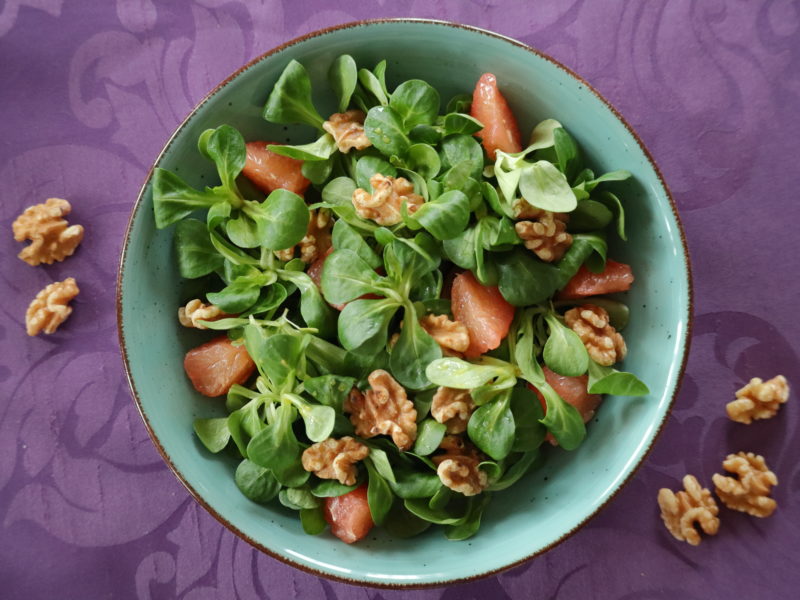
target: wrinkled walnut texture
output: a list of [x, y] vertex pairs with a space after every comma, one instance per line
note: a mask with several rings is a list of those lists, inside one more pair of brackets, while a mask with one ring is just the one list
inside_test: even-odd
[[322, 209], [310, 211], [310, 217], [306, 235], [302, 239], [297, 245], [283, 250], [274, 251], [275, 256], [282, 261], [287, 262], [295, 258], [295, 249], [299, 248], [301, 260], [307, 264], [314, 262], [318, 258], [323, 256], [331, 246], [331, 231], [332, 223], [329, 211]]
[[763, 381], [759, 378], [752, 378], [749, 383], [736, 392], [736, 400], [729, 402], [726, 406], [726, 411], [730, 419], [740, 423], [749, 424], [754, 420], [771, 418], [777, 414], [780, 405], [787, 402], [789, 395], [789, 387], [786, 378], [781, 374], [767, 381]]
[[179, 307], [178, 312], [178, 318], [180, 323], [185, 327], [194, 328], [204, 330], [208, 328], [198, 321], [211, 321], [219, 319], [224, 314], [219, 307], [213, 304], [206, 304], [198, 299], [192, 299], [183, 307]]
[[445, 355], [452, 355], [461, 356], [461, 353], [465, 352], [469, 346], [470, 342], [469, 332], [465, 325], [458, 321], [450, 320], [447, 315], [441, 315], [427, 314], [420, 319], [420, 323], [422, 327], [439, 345], [442, 349]]
[[439, 447], [446, 452], [432, 457], [433, 462], [437, 465], [437, 474], [444, 485], [452, 490], [467, 496], [475, 496], [487, 488], [489, 483], [487, 474], [480, 469], [479, 465], [483, 458], [479, 451], [469, 442], [464, 440], [462, 436], [446, 435]]
[[401, 206], [405, 201], [409, 215], [413, 214], [424, 202], [423, 198], [414, 192], [414, 185], [403, 177], [385, 176], [376, 172], [370, 179], [370, 184], [374, 191], [372, 194], [361, 188], [357, 188], [352, 194], [352, 202], [358, 215], [365, 219], [371, 219], [380, 225], [387, 226], [396, 225], [402, 221]]
[[514, 204], [515, 216], [526, 219], [515, 223], [515, 229], [519, 238], [523, 240], [525, 247], [535, 253], [542, 261], [551, 262], [560, 259], [572, 244], [573, 238], [566, 230], [566, 226], [569, 216], [564, 213], [555, 213], [530, 206], [527, 202], [519, 201]]
[[577, 333], [584, 344], [591, 358], [601, 366], [610, 366], [626, 357], [627, 350], [623, 337], [609, 324], [609, 315], [603, 308], [590, 304], [585, 304], [567, 311], [564, 316], [567, 326]]
[[30, 245], [25, 247], [17, 256], [32, 266], [36, 266], [42, 263], [51, 264], [56, 261], [62, 261], [67, 257], [72, 255], [83, 238], [84, 230], [81, 225], [69, 225], [63, 217], [71, 212], [71, 205], [67, 200], [56, 198], [50, 198], [45, 203], [34, 205], [26, 209], [12, 224], [12, 228], [15, 240], [21, 242], [27, 239], [31, 241]]
[[335, 479], [344, 485], [352, 485], [356, 483], [357, 472], [356, 463], [364, 459], [369, 453], [369, 448], [351, 437], [345, 436], [340, 439], [330, 438], [314, 444], [305, 450], [302, 455], [302, 465], [305, 470], [313, 473], [318, 477], [324, 479]]
[[367, 377], [371, 388], [363, 394], [354, 387], [344, 404], [344, 411], [350, 413], [350, 419], [355, 428], [356, 434], [367, 439], [381, 434], [389, 435], [401, 451], [409, 450], [416, 438], [417, 428], [416, 421], [417, 413], [412, 402], [408, 398], [405, 390], [386, 370], [375, 370]]
[[701, 537], [695, 525], [699, 525], [703, 532], [709, 535], [715, 535], [719, 528], [718, 507], [709, 490], [701, 487], [696, 478], [691, 475], [686, 475], [683, 480], [685, 490], [674, 493], [667, 488], [660, 489], [658, 493], [658, 503], [661, 510], [661, 516], [666, 527], [675, 538], [695, 546], [700, 543]]
[[439, 387], [433, 397], [431, 407], [431, 415], [438, 422], [446, 425], [448, 433], [453, 434], [462, 433], [466, 431], [469, 418], [476, 407], [468, 390], [464, 390], [445, 387]]
[[[513, 218], [517, 220], [533, 219], [537, 219], [544, 211], [532, 205], [523, 198], [519, 197], [514, 200], [512, 204], [512, 208]], [[569, 219], [568, 213], [553, 213], [557, 219], [564, 221], [566, 223]]]
[[723, 463], [723, 469], [738, 477], [714, 474], [712, 478], [717, 496], [728, 508], [744, 512], [756, 517], [769, 517], [777, 507], [776, 501], [769, 496], [772, 487], [778, 484], [776, 475], [768, 468], [763, 457], [752, 453], [740, 452], [736, 454], [729, 454]]
[[340, 152], [347, 154], [351, 149], [362, 150], [372, 145], [369, 139], [367, 138], [363, 124], [365, 119], [365, 113], [360, 110], [349, 110], [343, 113], [335, 113], [330, 116], [328, 120], [323, 123], [323, 129], [333, 137]]
[[47, 334], [51, 334], [72, 314], [72, 308], [67, 304], [79, 293], [79, 289], [74, 278], [70, 277], [60, 282], [51, 283], [38, 293], [27, 309], [25, 318], [27, 334], [32, 337], [43, 331]]

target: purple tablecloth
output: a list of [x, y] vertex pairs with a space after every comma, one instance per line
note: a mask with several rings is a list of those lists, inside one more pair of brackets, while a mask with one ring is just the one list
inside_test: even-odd
[[[328, 599], [729, 598], [790, 598], [800, 586], [800, 442], [797, 394], [775, 419], [745, 427], [726, 420], [723, 407], [747, 378], [782, 373], [800, 388], [798, 302], [800, 257], [793, 242], [800, 220], [798, 157], [800, 150], [800, 6], [790, 0], [621, 2], [473, 0], [377, 0], [329, 3], [318, 0], [197, 0], [193, 2], [10, 0], [0, 3], [0, 517], [0, 598], [324, 598]], [[315, 578], [257, 552], [201, 510], [161, 461], [129, 396], [117, 345], [114, 299], [118, 254], [128, 214], [147, 169], [176, 125], [205, 93], [247, 60], [289, 39], [315, 29], [352, 20], [387, 16], [435, 17], [481, 26], [517, 38], [555, 57], [586, 77], [626, 116], [650, 148], [679, 204], [692, 254], [696, 291], [694, 340], [686, 375], [673, 414], [647, 462], [611, 505], [573, 537], [536, 560], [490, 579], [451, 588], [398, 592], [356, 588]], [[723, 509], [720, 534], [696, 548], [674, 541], [661, 524], [654, 499], [660, 486], [674, 487], [688, 471], [707, 483], [728, 451], [762, 452], [781, 482], [773, 492], [780, 508], [764, 521]], [[86, 238], [76, 255], [62, 264], [32, 268], [15, 257], [21, 246], [11, 239], [10, 222], [26, 206], [52, 196], [69, 198], [74, 206], [72, 221], [86, 225]], [[27, 338], [22, 321], [27, 303], [48, 282], [75, 275], [81, 288], [73, 316], [55, 335]]]

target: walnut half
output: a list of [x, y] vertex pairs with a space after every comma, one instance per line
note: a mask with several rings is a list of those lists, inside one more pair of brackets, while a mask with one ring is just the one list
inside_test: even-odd
[[603, 308], [590, 304], [585, 304], [565, 312], [564, 316], [567, 326], [576, 332], [584, 344], [591, 358], [601, 366], [610, 366], [626, 357], [627, 349], [623, 337], [610, 325], [608, 313]]
[[416, 421], [417, 413], [413, 403], [408, 398], [405, 390], [386, 370], [374, 370], [367, 379], [371, 387], [365, 394], [354, 388], [344, 404], [344, 411], [350, 414], [350, 419], [355, 428], [356, 434], [366, 439], [382, 434], [391, 436], [393, 441], [401, 451], [409, 450], [416, 439], [417, 429]]
[[716, 494], [727, 507], [734, 510], [745, 512], [756, 517], [769, 517], [777, 507], [776, 501], [769, 496], [772, 487], [778, 484], [777, 476], [767, 466], [763, 457], [752, 453], [740, 453], [728, 455], [723, 463], [723, 468], [733, 476], [726, 476], [719, 474], [714, 474], [712, 480], [716, 488]]
[[331, 246], [331, 231], [332, 223], [330, 212], [325, 209], [310, 210], [310, 218], [306, 234], [297, 245], [283, 250], [274, 251], [275, 256], [282, 261], [287, 262], [295, 258], [295, 250], [299, 247], [300, 259], [307, 264], [314, 262], [318, 258], [324, 255]]
[[184, 327], [200, 329], [201, 331], [208, 328], [198, 321], [213, 321], [225, 316], [221, 309], [217, 306], [213, 304], [206, 304], [198, 299], [192, 299], [183, 307], [179, 307], [178, 312], [178, 317], [179, 321]]
[[372, 220], [380, 225], [387, 226], [396, 225], [402, 221], [401, 206], [405, 201], [409, 215], [413, 213], [424, 203], [423, 198], [414, 192], [414, 185], [403, 177], [384, 176], [380, 173], [375, 173], [369, 180], [374, 193], [358, 188], [352, 194], [352, 202], [358, 215], [363, 218]]
[[51, 264], [55, 261], [62, 261], [67, 257], [72, 255], [83, 238], [84, 230], [81, 225], [68, 226], [67, 222], [63, 217], [71, 212], [71, 205], [67, 200], [56, 198], [50, 198], [44, 203], [30, 206], [11, 224], [15, 240], [21, 242], [27, 239], [32, 243], [19, 253], [18, 257], [32, 266], [36, 266], [42, 263]]
[[431, 457], [433, 461], [437, 466], [437, 474], [444, 485], [449, 488], [466, 496], [475, 496], [487, 488], [489, 483], [487, 474], [478, 467], [483, 458], [479, 451], [469, 442], [464, 440], [461, 436], [446, 435], [441, 443], [440, 448], [444, 449], [446, 453]]
[[448, 433], [454, 434], [466, 432], [469, 419], [475, 407], [469, 390], [456, 389], [447, 387], [439, 387], [433, 397], [431, 407], [431, 416], [438, 422], [446, 425]]
[[523, 242], [526, 248], [532, 251], [544, 262], [551, 262], [561, 259], [572, 244], [573, 238], [566, 230], [566, 223], [568, 215], [537, 209], [533, 209], [531, 218], [535, 220], [523, 220], [515, 223], [516, 233]]
[[450, 320], [447, 315], [441, 315], [427, 314], [420, 319], [420, 324], [425, 331], [437, 342], [442, 349], [445, 355], [450, 355], [461, 356], [468, 348], [470, 344], [469, 332], [466, 326], [458, 321]]
[[79, 289], [74, 278], [70, 277], [63, 281], [51, 283], [38, 293], [27, 309], [25, 318], [27, 334], [32, 337], [43, 331], [47, 334], [51, 334], [72, 314], [72, 308], [67, 304], [79, 293]]
[[324, 479], [337, 479], [342, 485], [352, 485], [356, 483], [357, 472], [356, 463], [364, 459], [369, 453], [369, 447], [346, 435], [340, 439], [330, 438], [314, 444], [305, 450], [302, 455], [302, 465], [305, 470], [313, 473], [318, 477]]
[[786, 377], [779, 375], [767, 381], [763, 381], [759, 378], [752, 378], [749, 383], [736, 392], [736, 400], [729, 402], [726, 406], [726, 411], [730, 419], [740, 423], [749, 424], [754, 420], [771, 418], [777, 414], [780, 405], [787, 402], [789, 395], [789, 388]]
[[332, 135], [340, 152], [347, 154], [351, 149], [362, 150], [372, 145], [365, 133], [364, 125], [363, 124], [366, 116], [364, 112], [360, 110], [349, 110], [343, 113], [335, 113], [330, 116], [328, 120], [323, 123], [323, 129], [328, 133]]
[[694, 475], [687, 475], [682, 479], [685, 490], [674, 493], [667, 488], [660, 489], [658, 493], [658, 503], [661, 509], [661, 515], [666, 527], [675, 538], [695, 546], [700, 543], [701, 537], [695, 525], [699, 525], [703, 532], [709, 535], [715, 535], [718, 531], [720, 522], [717, 516], [719, 509], [709, 490], [701, 487]]

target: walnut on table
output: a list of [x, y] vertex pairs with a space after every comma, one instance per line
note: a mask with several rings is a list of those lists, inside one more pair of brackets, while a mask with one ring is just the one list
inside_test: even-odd
[[33, 337], [43, 331], [47, 334], [51, 334], [72, 314], [72, 309], [68, 304], [80, 291], [74, 278], [70, 277], [63, 281], [51, 283], [38, 293], [27, 309], [25, 318], [27, 334]]
[[567, 326], [577, 333], [584, 344], [591, 358], [600, 365], [609, 366], [624, 359], [627, 353], [626, 344], [621, 334], [616, 331], [609, 321], [609, 315], [603, 308], [590, 304], [585, 304], [567, 311], [564, 316]]
[[27, 239], [31, 241], [30, 245], [25, 247], [17, 256], [32, 266], [36, 266], [42, 263], [51, 264], [55, 261], [62, 261], [67, 257], [72, 255], [83, 238], [84, 230], [81, 225], [69, 225], [63, 217], [71, 212], [71, 205], [67, 200], [56, 198], [50, 198], [44, 203], [30, 206], [13, 222], [12, 227], [15, 241], [21, 242]]
[[307, 264], [314, 262], [318, 258], [324, 255], [331, 246], [331, 235], [332, 219], [329, 211], [325, 209], [310, 210], [310, 218], [306, 234], [298, 244], [286, 249], [274, 251], [274, 255], [281, 261], [287, 262], [293, 259], [297, 248], [299, 248], [300, 259]]
[[446, 387], [439, 387], [433, 397], [431, 407], [431, 416], [438, 422], [446, 425], [446, 431], [451, 434], [457, 434], [466, 431], [468, 422], [475, 406], [469, 390], [458, 389]]
[[352, 202], [358, 215], [363, 218], [372, 220], [383, 226], [396, 225], [402, 221], [401, 206], [405, 201], [409, 215], [413, 214], [424, 202], [423, 198], [414, 192], [414, 185], [403, 177], [386, 176], [380, 173], [375, 173], [370, 179], [370, 183], [373, 190], [373, 194], [359, 187], [353, 191]]
[[781, 374], [767, 381], [763, 381], [759, 378], [752, 378], [749, 383], [736, 392], [736, 400], [729, 402], [726, 406], [726, 411], [730, 419], [740, 423], [749, 424], [754, 420], [771, 418], [777, 414], [780, 405], [787, 402], [789, 395], [789, 387], [786, 378]]
[[536, 208], [522, 199], [517, 199], [513, 205], [514, 216], [518, 219], [523, 219], [514, 224], [518, 237], [523, 240], [525, 247], [535, 253], [542, 261], [551, 262], [560, 259], [572, 244], [573, 238], [566, 230], [566, 224], [569, 219], [569, 215], [565, 213], [556, 213]]
[[727, 476], [720, 474], [714, 474], [712, 478], [717, 496], [728, 508], [747, 513], [756, 517], [769, 517], [777, 507], [776, 501], [769, 496], [772, 487], [778, 484], [776, 475], [768, 468], [763, 457], [752, 453], [740, 452], [736, 454], [729, 454], [723, 463], [723, 468], [734, 476]]
[[226, 316], [219, 307], [213, 304], [205, 304], [199, 299], [192, 299], [184, 306], [178, 308], [178, 317], [180, 324], [185, 327], [203, 330], [208, 329], [199, 321], [213, 321]]
[[667, 488], [660, 489], [658, 493], [658, 503], [661, 510], [661, 516], [666, 527], [675, 538], [695, 546], [699, 544], [701, 540], [700, 534], [696, 528], [696, 524], [708, 535], [715, 535], [718, 531], [720, 522], [718, 516], [719, 509], [709, 490], [701, 487], [694, 475], [687, 475], [682, 479], [685, 490], [674, 493]]
[[456, 356], [461, 357], [470, 345], [469, 331], [465, 325], [458, 321], [450, 320], [447, 315], [441, 315], [427, 314], [420, 319], [420, 324], [425, 331], [437, 342], [446, 356]]
[[367, 379], [371, 387], [365, 394], [354, 388], [344, 403], [344, 411], [350, 414], [350, 419], [355, 428], [356, 434], [367, 439], [382, 434], [391, 436], [393, 441], [401, 451], [409, 450], [416, 439], [417, 429], [416, 421], [417, 413], [413, 403], [408, 399], [406, 391], [387, 371], [380, 369], [372, 372]]
[[366, 116], [364, 112], [360, 110], [349, 110], [343, 113], [335, 113], [330, 116], [328, 120], [323, 123], [323, 129], [333, 137], [340, 152], [347, 154], [351, 149], [362, 150], [372, 145], [365, 133], [364, 125], [363, 124]]
[[314, 444], [305, 450], [302, 455], [302, 465], [305, 470], [313, 473], [318, 477], [324, 479], [335, 479], [344, 485], [352, 485], [356, 483], [357, 472], [356, 463], [366, 458], [369, 453], [368, 447], [348, 435], [340, 439], [330, 438]]
[[468, 441], [461, 436], [455, 435], [446, 435], [439, 447], [446, 452], [431, 457], [433, 462], [437, 465], [437, 474], [444, 485], [450, 489], [466, 496], [473, 496], [479, 494], [489, 486], [488, 475], [480, 469], [479, 465], [483, 458], [480, 452]]

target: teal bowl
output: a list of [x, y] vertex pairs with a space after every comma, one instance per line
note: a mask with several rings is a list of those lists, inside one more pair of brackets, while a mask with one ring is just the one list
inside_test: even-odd
[[[360, 64], [373, 65], [386, 57], [390, 85], [409, 78], [423, 78], [438, 88], [443, 98], [470, 91], [481, 73], [491, 70], [496, 76], [525, 133], [539, 120], [552, 117], [562, 122], [577, 139], [597, 172], [627, 168], [635, 178], [618, 190], [626, 203], [629, 241], [611, 249], [610, 255], [632, 265], [637, 282], [627, 296], [633, 317], [624, 334], [630, 351], [624, 366], [645, 381], [653, 393], [643, 398], [607, 397], [581, 448], [573, 452], [549, 449], [544, 464], [511, 489], [494, 495], [477, 536], [465, 542], [448, 542], [437, 527], [411, 540], [392, 539], [378, 531], [354, 546], [345, 545], [327, 533], [314, 537], [305, 535], [295, 514], [277, 505], [264, 507], [247, 500], [234, 485], [234, 461], [206, 452], [192, 433], [193, 418], [224, 415], [224, 403], [197, 395], [182, 372], [183, 353], [209, 336], [180, 326], [175, 315], [186, 294], [174, 261], [171, 228], [159, 231], [154, 226], [150, 177], [146, 182], [133, 209], [123, 249], [118, 282], [118, 315], [120, 344], [133, 395], [156, 447], [193, 496], [219, 521], [260, 550], [308, 572], [353, 583], [389, 587], [418, 587], [462, 581], [493, 574], [544, 552], [577, 531], [614, 497], [641, 464], [668, 416], [687, 358], [691, 320], [690, 266], [677, 210], [655, 163], [636, 134], [615, 109], [586, 82], [555, 60], [514, 40], [479, 29], [449, 23], [418, 20], [383, 20], [350, 24], [316, 32], [290, 42], [252, 61], [211, 92], [178, 128], [153, 165], [175, 171], [198, 188], [215, 177], [213, 166], [196, 151], [197, 136], [205, 129], [227, 123], [241, 130], [246, 139], [308, 141], [308, 131], [269, 124], [261, 118], [261, 109], [274, 82], [291, 58], [307, 66], [313, 81], [323, 81], [331, 61], [343, 52], [353, 55]], [[314, 98], [324, 115], [335, 111], [332, 95]]]

